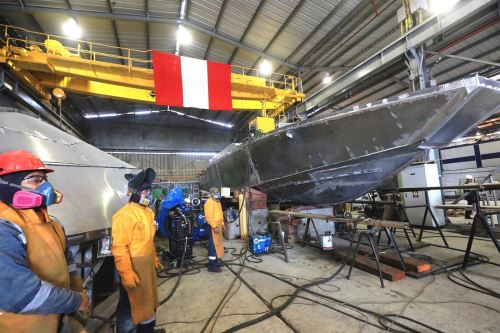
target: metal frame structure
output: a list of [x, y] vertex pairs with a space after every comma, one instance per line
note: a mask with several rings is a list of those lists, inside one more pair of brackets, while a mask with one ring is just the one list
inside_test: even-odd
[[[498, 213], [499, 209], [491, 209], [491, 207], [482, 207], [479, 191], [498, 190], [500, 189], [500, 184], [468, 184], [470, 185], [452, 186], [418, 187], [412, 187], [392, 189], [379, 189], [382, 191], [391, 191], [395, 193], [421, 191], [425, 191], [426, 195], [426, 211], [428, 210], [431, 214], [433, 222], [437, 224], [428, 204], [427, 192], [433, 190], [452, 190], [459, 189], [473, 191], [475, 198], [474, 206], [476, 210], [476, 216], [473, 221], [471, 229], [469, 233], [469, 238], [462, 267], [465, 268], [469, 259], [473, 242], [477, 227], [480, 226], [484, 228], [495, 246], [500, 255], [500, 245], [490, 225], [488, 224], [486, 216]], [[435, 208], [446, 209], [458, 208], [457, 205], [436, 205]], [[437, 228], [445, 244], [446, 248], [450, 248], [443, 233], [438, 225]], [[423, 224], [422, 222], [419, 238], [421, 242], [426, 217], [424, 214]], [[404, 208], [410, 208], [421, 207], [423, 206], [407, 206]], [[464, 206], [458, 206], [460, 208], [464, 208]]]
[[[70, 39], [61, 36], [39, 33], [16, 27], [1, 25], [4, 46], [0, 51], [0, 63], [5, 63], [29, 86], [43, 99], [50, 99], [50, 95], [44, 87], [59, 87], [78, 93], [146, 103], [155, 103], [153, 71], [137, 65], [151, 64], [151, 60], [143, 60], [143, 54], [150, 54], [151, 50], [138, 50], [82, 41], [78, 41], [77, 47], [68, 47], [60, 44]], [[260, 111], [268, 111], [270, 116], [278, 116], [292, 105], [304, 99], [299, 78], [284, 74], [271, 74], [267, 77], [260, 77], [258, 71], [240, 66], [232, 66], [231, 83], [232, 88], [233, 108], [237, 110]], [[20, 30], [26, 34], [26, 38], [11, 37], [13, 31]], [[41, 37], [46, 41], [41, 42], [28, 37], [30, 35]], [[117, 59], [121, 61], [122, 65], [109, 62]], [[112, 54], [118, 49], [120, 55]], [[83, 47], [84, 43], [88, 45], [88, 49]], [[15, 42], [23, 47], [14, 46]]]
[[425, 21], [420, 25], [409, 31], [398, 39], [370, 57], [354, 68], [346, 72], [332, 83], [316, 93], [310, 96], [302, 103], [295, 107], [295, 113], [300, 113], [305, 112], [309, 115], [313, 115], [321, 112], [327, 109], [334, 98], [337, 94], [343, 92], [357, 82], [375, 73], [398, 59], [410, 49], [420, 46], [427, 41], [431, 39], [447, 29], [462, 22], [468, 17], [472, 16], [495, 1], [491, 0], [479, 0], [468, 2], [456, 9], [451, 13], [445, 16], [433, 16]]
[[114, 13], [109, 13], [72, 9], [53, 8], [36, 6], [29, 6], [25, 5], [25, 7], [8, 5], [0, 5], [0, 10], [5, 11], [22, 11], [28, 13], [36, 13], [43, 12], [65, 14], [71, 16], [86, 16], [102, 18], [113, 20], [126, 20], [144, 22], [153, 22], [179, 25], [180, 24], [211, 36], [239, 48], [247, 50], [255, 54], [266, 58], [293, 69], [297, 69], [296, 65], [259, 50], [234, 39], [216, 32], [216, 31], [203, 27], [186, 19], [176, 19], [152, 16], [152, 15], [145, 16]]

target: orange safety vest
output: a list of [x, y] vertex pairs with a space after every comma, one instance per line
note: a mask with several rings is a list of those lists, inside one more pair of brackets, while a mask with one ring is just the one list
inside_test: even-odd
[[132, 271], [136, 273], [141, 281], [133, 288], [126, 288], [131, 307], [131, 312], [132, 322], [136, 324], [149, 319], [155, 315], [155, 309], [159, 306], [158, 299], [158, 293], [156, 271], [155, 267], [156, 253], [153, 240], [156, 230], [154, 220], [154, 213], [150, 208], [133, 202], [129, 202], [116, 213], [112, 219], [112, 253], [114, 257], [116, 267], [121, 276], [128, 274]]
[[[70, 278], [67, 264], [65, 256], [66, 245], [66, 241], [63, 228], [59, 223], [52, 221], [48, 214], [46, 209], [39, 209], [17, 210], [0, 201], [0, 219], [6, 220], [21, 227], [27, 240], [27, 249], [26, 258], [27, 264], [39, 278], [58, 287], [69, 289], [70, 285]], [[42, 315], [30, 314], [16, 314], [3, 311], [0, 317], [0, 332], [45, 333], [56, 333], [59, 320], [59, 314]]]
[[[212, 231], [212, 237], [218, 258], [222, 258], [224, 254], [224, 240], [222, 232], [223, 220], [223, 215], [221, 205], [222, 204], [218, 201], [211, 198], [206, 201], [204, 206], [204, 210], [205, 218], [207, 222], [211, 227]], [[213, 230], [217, 227], [219, 228], [219, 233], [215, 233]]]

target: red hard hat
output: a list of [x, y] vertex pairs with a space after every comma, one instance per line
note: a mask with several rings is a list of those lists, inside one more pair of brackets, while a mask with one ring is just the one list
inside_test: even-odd
[[47, 173], [53, 172], [54, 170], [46, 168], [42, 161], [40, 159], [29, 152], [24, 150], [17, 150], [15, 151], [11, 151], [0, 154], [0, 176], [16, 172], [23, 171], [41, 171]]

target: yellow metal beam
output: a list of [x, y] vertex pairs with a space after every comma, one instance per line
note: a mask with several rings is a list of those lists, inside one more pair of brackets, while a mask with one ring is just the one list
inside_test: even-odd
[[19, 69], [11, 62], [7, 60], [7, 64], [11, 69], [11, 71], [17, 79], [23, 83], [28, 87], [30, 87], [33, 92], [40, 97], [41, 97], [44, 102], [48, 102], [51, 98], [51, 94], [43, 88], [39, 82], [30, 72]]
[[[58, 76], [42, 73], [37, 73], [37, 80], [41, 86], [50, 87], [54, 88], [59, 87], [71, 92], [121, 100], [126, 101], [131, 101], [155, 104], [155, 98], [150, 95], [153, 90], [121, 86], [79, 78], [75, 78]], [[266, 109], [274, 109], [280, 106], [276, 103], [268, 102], [264, 104], [260, 101], [239, 99], [232, 99], [233, 109], [253, 111], [258, 108], [262, 109], [263, 105]]]
[[[46, 39], [44, 43], [26, 40], [17, 40], [27, 46], [25, 48], [14, 46], [9, 42], [12, 38], [8, 37], [7, 43], [0, 51], [0, 63], [6, 63], [18, 77], [44, 99], [48, 99], [51, 95], [42, 87], [60, 87], [76, 93], [147, 103], [155, 103], [155, 98], [151, 96], [154, 89], [153, 70], [139, 66], [138, 63], [146, 63], [143, 59], [130, 57], [131, 52], [141, 52], [145, 54], [150, 51], [145, 51], [126, 49], [128, 56], [124, 57], [116, 56], [116, 47], [99, 44], [99, 48], [108, 47], [113, 49], [113, 53], [97, 52], [92, 49], [92, 42], [88, 43], [90, 50], [84, 50], [79, 47], [73, 49], [65, 47], [56, 39], [46, 34]], [[232, 69], [241, 73], [231, 73], [231, 81], [233, 105], [234, 110], [272, 111], [268, 114], [278, 115], [282, 113], [293, 104], [304, 99], [304, 94], [298, 91], [300, 79], [290, 76], [280, 75], [282, 81], [273, 81], [269, 78], [248, 75], [248, 69], [236, 67]], [[125, 65], [117, 64], [110, 61], [117, 58], [125, 60]], [[86, 54], [86, 58], [82, 58], [81, 54]]]
[[59, 87], [69, 91], [82, 94], [91, 95], [122, 100], [126, 101], [150, 103], [155, 103], [155, 98], [151, 96], [152, 89], [145, 89], [123, 86], [107, 83], [89, 80], [77, 77], [65, 77], [42, 73], [37, 73], [36, 75], [41, 85], [49, 87]]

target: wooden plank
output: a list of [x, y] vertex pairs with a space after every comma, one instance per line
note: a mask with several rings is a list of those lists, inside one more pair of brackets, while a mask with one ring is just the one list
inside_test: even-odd
[[[401, 280], [406, 277], [405, 272], [401, 270], [383, 263], [380, 263], [380, 269], [382, 273], [382, 277], [387, 280], [393, 282]], [[354, 266], [365, 271], [373, 274], [378, 276], [378, 272], [376, 263], [373, 259], [360, 255], [356, 255], [355, 259]]]
[[[362, 270], [375, 275], [378, 277], [378, 273], [377, 266], [375, 260], [358, 254], [355, 258], [354, 266]], [[401, 280], [405, 278], [406, 276], [405, 272], [401, 270], [391, 266], [381, 263], [380, 264], [380, 268], [382, 273], [382, 277], [387, 280], [392, 282]], [[344, 250], [338, 250], [336, 255], [338, 255], [346, 260], [349, 265], [352, 257], [352, 253], [346, 249]]]
[[[419, 260], [415, 258], [403, 256], [404, 263], [407, 270], [419, 273], [431, 271], [431, 265], [425, 261]], [[390, 252], [380, 252], [379, 257], [380, 261], [384, 263], [398, 268], [402, 268], [400, 262], [399, 257], [396, 253]], [[364, 246], [360, 246], [358, 252], [359, 254], [364, 255], [371, 255], [372, 253], [371, 248]]]

